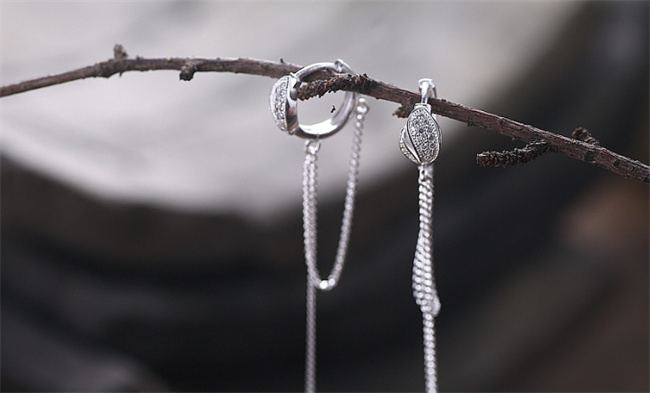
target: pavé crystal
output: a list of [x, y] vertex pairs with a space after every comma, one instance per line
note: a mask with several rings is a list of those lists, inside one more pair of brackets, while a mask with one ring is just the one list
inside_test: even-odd
[[440, 129], [430, 112], [430, 107], [422, 105], [415, 108], [409, 116], [406, 127], [402, 131], [400, 137], [400, 148], [407, 158], [419, 165], [427, 165], [432, 163], [438, 155], [440, 142]]
[[270, 108], [276, 125], [283, 131], [288, 132], [288, 128], [286, 116], [286, 103], [289, 79], [289, 76], [284, 76], [275, 83], [272, 89], [269, 99]]

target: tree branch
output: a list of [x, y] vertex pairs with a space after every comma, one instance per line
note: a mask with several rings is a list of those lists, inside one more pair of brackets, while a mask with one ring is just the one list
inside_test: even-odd
[[[429, 98], [434, 113], [465, 123], [470, 126], [477, 126], [526, 143], [545, 143], [547, 151], [557, 153], [592, 164], [624, 177], [650, 183], [650, 166], [613, 152], [585, 137], [583, 133], [574, 133], [573, 139], [493, 114], [438, 98]], [[121, 46], [115, 46], [114, 51], [114, 58], [94, 65], [55, 75], [35, 79], [0, 87], [0, 97], [6, 96], [86, 78], [99, 77], [107, 78], [113, 75], [131, 71], [172, 70], [180, 71], [180, 79], [191, 80], [196, 72], [223, 72], [242, 73], [277, 78], [299, 70], [301, 66], [286, 63], [242, 58], [218, 58], [214, 59], [192, 58], [173, 58], [151, 59], [137, 57], [133, 59], [127, 57], [126, 53]], [[400, 117], [406, 117], [416, 102], [420, 101], [420, 94], [399, 88], [386, 83], [374, 80], [363, 74], [334, 76], [318, 75], [322, 78], [301, 85], [298, 90], [299, 98], [304, 100], [313, 97], [340, 90], [353, 91], [379, 99], [402, 104], [395, 114]]]

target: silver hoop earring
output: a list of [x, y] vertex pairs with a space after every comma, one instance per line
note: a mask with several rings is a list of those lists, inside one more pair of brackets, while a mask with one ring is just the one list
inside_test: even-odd
[[358, 93], [346, 92], [344, 102], [331, 118], [320, 123], [309, 125], [299, 124], [297, 112], [297, 88], [306, 76], [319, 71], [328, 70], [338, 73], [355, 74], [346, 63], [339, 59], [332, 63], [316, 63], [305, 67], [294, 74], [292, 73], [281, 78], [274, 84], [269, 98], [271, 110], [276, 124], [281, 130], [291, 135], [297, 135], [303, 138], [312, 139], [321, 139], [334, 134], [344, 127], [357, 103]]
[[421, 102], [416, 104], [400, 134], [399, 146], [404, 155], [417, 165], [419, 169], [419, 214], [420, 226], [413, 266], [412, 284], [413, 294], [417, 304], [420, 308], [423, 316], [423, 332], [425, 376], [425, 392], [430, 393], [437, 393], [437, 369], [435, 339], [435, 327], [434, 320], [440, 310], [441, 306], [436, 290], [433, 267], [433, 243], [432, 228], [434, 187], [433, 186], [433, 163], [439, 152], [442, 137], [439, 125], [431, 111], [431, 106], [427, 103], [429, 98], [436, 95], [436, 89], [431, 79], [420, 79], [419, 86], [422, 96]]
[[[357, 93], [346, 92], [343, 103], [330, 119], [311, 125], [299, 124], [297, 112], [297, 87], [305, 77], [317, 71], [328, 70], [338, 73], [354, 73], [341, 59], [333, 63], [318, 63], [305, 67], [296, 73], [287, 75], [281, 78], [274, 84], [269, 99], [271, 111], [276, 124], [284, 132], [307, 139], [305, 146], [305, 158], [303, 168], [303, 212], [304, 252], [307, 269], [307, 296], [305, 374], [305, 392], [312, 393], [316, 391], [316, 290], [329, 291], [337, 285], [344, 266], [348, 247], [353, 216], [355, 198], [358, 180], [358, 172], [361, 140], [365, 116], [369, 109], [365, 100], [358, 97]], [[334, 265], [327, 279], [321, 279], [317, 265], [317, 167], [316, 162], [321, 140], [336, 133], [343, 128], [354, 111], [355, 115], [355, 128], [349, 164], [345, 202], [340, 236]]]

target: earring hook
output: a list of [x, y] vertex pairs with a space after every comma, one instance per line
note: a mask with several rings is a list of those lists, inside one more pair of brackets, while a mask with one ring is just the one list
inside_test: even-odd
[[421, 93], [421, 98], [422, 96], [421, 102], [426, 104], [431, 96], [432, 97], [437, 98], [437, 94], [436, 87], [431, 78], [423, 78], [418, 81], [419, 88]]
[[[437, 98], [437, 92], [435, 84], [431, 78], [423, 78], [418, 81], [419, 88], [421, 93], [421, 103], [428, 105], [428, 99], [432, 97]], [[436, 114], [433, 114], [434, 119], [437, 121], [438, 118]]]

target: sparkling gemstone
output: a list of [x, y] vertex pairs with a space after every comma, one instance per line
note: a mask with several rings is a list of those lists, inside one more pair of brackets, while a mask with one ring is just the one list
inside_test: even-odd
[[439, 148], [439, 128], [432, 115], [427, 107], [416, 107], [410, 115], [407, 121], [407, 126], [408, 134], [421, 164], [430, 163], [434, 161], [438, 154]]
[[286, 115], [287, 95], [289, 79], [289, 76], [284, 76], [275, 83], [271, 91], [269, 102], [272, 114], [277, 127], [283, 131], [288, 132], [288, 129]]

